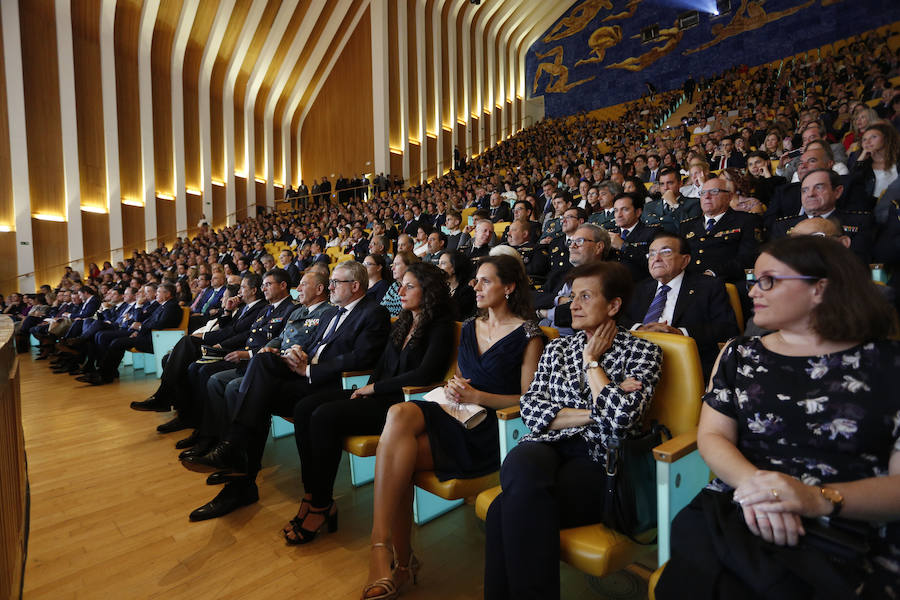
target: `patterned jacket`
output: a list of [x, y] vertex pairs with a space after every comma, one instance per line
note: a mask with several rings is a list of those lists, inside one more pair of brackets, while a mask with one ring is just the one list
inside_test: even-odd
[[[522, 419], [532, 432], [522, 439], [533, 441], [555, 441], [579, 435], [590, 444], [592, 461], [601, 462], [605, 460], [606, 441], [612, 436], [633, 437], [640, 433], [643, 416], [649, 407], [660, 374], [662, 351], [657, 345], [632, 335], [619, 327], [612, 346], [602, 357], [599, 363], [611, 381], [594, 399], [586, 375], [583, 352], [587, 337], [584, 331], [551, 341], [543, 352], [532, 384], [520, 402]], [[590, 409], [593, 423], [586, 426], [552, 430], [548, 427], [561, 409], [566, 408]], [[642, 383], [642, 389], [626, 394], [619, 386], [629, 376]]]

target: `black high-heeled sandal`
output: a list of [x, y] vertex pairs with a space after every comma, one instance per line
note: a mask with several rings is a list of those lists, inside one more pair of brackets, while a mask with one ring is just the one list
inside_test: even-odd
[[[297, 513], [282, 530], [282, 534], [286, 537], [302, 525], [302, 523], [309, 511], [309, 507], [311, 507], [310, 501], [305, 498], [301, 498], [301, 502]], [[304, 505], [308, 508], [304, 511]]]
[[325, 515], [325, 520], [314, 530], [309, 530], [303, 527], [304, 518], [300, 525], [292, 529], [293, 538], [290, 533], [284, 537], [288, 545], [299, 545], [308, 543], [314, 540], [323, 527], [326, 526], [329, 533], [335, 533], [338, 526], [336, 505], [333, 500], [328, 506], [318, 509], [311, 506], [307, 513], [307, 517], [312, 514]]

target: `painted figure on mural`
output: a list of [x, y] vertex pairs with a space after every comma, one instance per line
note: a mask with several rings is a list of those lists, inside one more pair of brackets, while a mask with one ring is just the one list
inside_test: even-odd
[[628, 0], [625, 6], [625, 10], [621, 12], [609, 15], [602, 19], [602, 22], [606, 22], [616, 20], [627, 19], [633, 17], [636, 11], [637, 6], [641, 3], [642, 0]]
[[[615, 68], [624, 69], [632, 71], [639, 71], [644, 69], [673, 51], [681, 41], [684, 33], [678, 26], [676, 22], [673, 28], [664, 29], [659, 31], [659, 36], [657, 41], [664, 42], [661, 46], [657, 46], [645, 53], [636, 57], [630, 57], [620, 62], [605, 66], [609, 69]], [[633, 39], [639, 39], [641, 35], [634, 35]]]
[[583, 64], [603, 62], [605, 56], [606, 50], [618, 44], [622, 39], [621, 27], [617, 25], [615, 26], [606, 26], [599, 28], [592, 33], [588, 41], [588, 45], [593, 56], [589, 58], [580, 60], [575, 63], [576, 67]]
[[610, 0], [584, 0], [582, 3], [572, 9], [567, 16], [561, 19], [550, 31], [543, 39], [544, 43], [549, 43], [575, 34], [583, 30], [597, 14], [601, 8], [612, 9], [612, 5]]
[[727, 25], [716, 24], [711, 28], [711, 32], [714, 36], [713, 40], [693, 49], [687, 50], [683, 54], [687, 55], [707, 49], [721, 42], [726, 39], [745, 32], [757, 29], [767, 24], [796, 13], [814, 4], [817, 0], [810, 0], [792, 8], [767, 14], [762, 6], [766, 0], [742, 0], [740, 7], [736, 10], [732, 19]]
[[535, 56], [539, 59], [543, 59], [549, 57], [553, 57], [553, 62], [545, 62], [539, 63], [535, 73], [534, 79], [533, 94], [537, 92], [539, 85], [539, 81], [543, 73], [547, 73], [550, 78], [544, 90], [545, 93], [550, 93], [565, 92], [594, 78], [594, 76], [589, 77], [572, 83], [568, 83], [568, 68], [562, 64], [563, 58], [563, 50], [562, 46], [557, 46], [545, 53], [536, 53]]

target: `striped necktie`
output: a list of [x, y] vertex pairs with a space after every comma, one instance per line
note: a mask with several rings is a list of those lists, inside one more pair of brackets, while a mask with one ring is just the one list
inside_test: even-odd
[[706, 226], [706, 231], [709, 232], [715, 227], [716, 223], [715, 219], [711, 218], [710, 217], [707, 221]]
[[671, 288], [665, 284], [660, 287], [649, 308], [643, 321], [643, 324], [646, 324], [658, 322], [663, 313], [666, 303], [667, 295]]

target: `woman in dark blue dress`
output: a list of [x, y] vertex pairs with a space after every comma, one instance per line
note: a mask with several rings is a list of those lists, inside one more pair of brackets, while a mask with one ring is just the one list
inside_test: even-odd
[[[480, 316], [466, 322], [461, 333], [456, 374], [444, 388], [447, 399], [458, 402], [476, 404], [487, 408], [487, 418], [472, 429], [467, 429], [435, 403], [420, 400], [391, 406], [378, 448], [376, 462], [374, 516], [369, 581], [363, 593], [363, 598], [384, 600], [397, 597], [400, 587], [415, 574], [418, 564], [409, 546], [412, 520], [413, 479], [416, 472], [434, 470], [441, 479], [482, 476], [499, 469], [499, 441], [495, 409], [517, 404], [533, 378], [544, 343], [540, 328], [528, 318], [533, 314], [526, 274], [520, 260], [507, 256], [492, 256], [483, 258], [477, 274], [475, 290]], [[391, 563], [399, 565], [392, 572]]]

